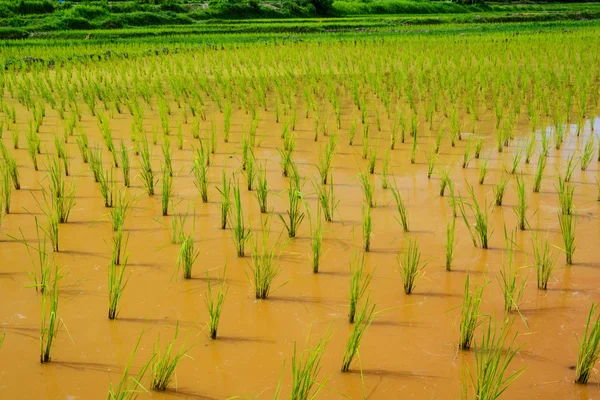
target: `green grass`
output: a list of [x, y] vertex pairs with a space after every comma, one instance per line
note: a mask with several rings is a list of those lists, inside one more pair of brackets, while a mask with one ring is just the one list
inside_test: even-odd
[[403, 283], [405, 293], [410, 294], [413, 292], [417, 279], [422, 276], [426, 264], [421, 265], [421, 255], [416, 238], [409, 237], [407, 247], [401, 255], [398, 255], [399, 269]]
[[529, 164], [535, 152], [536, 148], [536, 142], [537, 144], [535, 133], [532, 133], [529, 138], [525, 149], [525, 164]]
[[450, 171], [450, 166], [446, 166], [446, 167], [440, 169], [440, 188], [439, 193], [441, 198], [442, 197], [444, 196], [446, 187], [448, 187], [451, 182], [449, 175]]
[[537, 193], [540, 192], [543, 175], [546, 164], [546, 160], [547, 160], [546, 156], [542, 154], [541, 153], [538, 159], [538, 164], [535, 172], [534, 179], [533, 188], [533, 192]]
[[355, 251], [350, 263], [350, 275], [349, 308], [348, 320], [351, 324], [355, 322], [357, 308], [360, 301], [366, 293], [373, 277], [373, 272], [369, 273], [366, 270], [366, 259], [364, 253], [362, 255]]
[[117, 231], [113, 232], [112, 239], [112, 256], [111, 261], [116, 265], [120, 265], [122, 256], [125, 253], [128, 242], [129, 236], [128, 232], [125, 236], [122, 227], [120, 227]]
[[489, 211], [486, 205], [482, 210], [476, 198], [473, 187], [467, 183], [467, 189], [470, 195], [471, 201], [468, 205], [473, 213], [475, 218], [475, 224], [472, 229], [466, 218], [463, 201], [459, 201], [462, 216], [471, 234], [474, 244], [484, 249], [488, 249], [489, 239], [492, 232], [489, 225]]
[[510, 172], [511, 175], [515, 175], [519, 166], [520, 163], [523, 157], [523, 150], [519, 148], [515, 153], [513, 157]]
[[99, 177], [100, 192], [104, 200], [104, 205], [107, 209], [113, 207], [114, 195], [114, 183], [113, 170], [112, 167], [109, 171], [100, 170]]
[[179, 326], [177, 325], [173, 339], [166, 345], [165, 349], [161, 351], [160, 335], [158, 338], [153, 348], [153, 355], [151, 360], [149, 361], [151, 370], [150, 388], [155, 391], [165, 391], [169, 386], [175, 374], [176, 368], [182, 359], [191, 348], [193, 346], [188, 346], [182, 345], [178, 351], [174, 352], [174, 348], [179, 332]]
[[182, 244], [186, 237], [185, 232], [185, 224], [189, 214], [188, 210], [186, 208], [186, 212], [173, 215], [171, 221], [171, 244]]
[[228, 290], [228, 289], [225, 285], [225, 269], [221, 278], [221, 283], [219, 287], [219, 291], [217, 293], [213, 293], [213, 285], [206, 271], [207, 283], [207, 292], [205, 296], [205, 303], [209, 317], [208, 325], [210, 338], [214, 340], [217, 339], [218, 328], [224, 303]]
[[124, 280], [124, 275], [127, 264], [128, 255], [126, 255], [120, 267], [117, 267], [117, 264], [112, 261], [109, 263], [108, 284], [109, 296], [108, 318], [112, 320], [116, 319], [118, 312], [120, 299], [130, 277]]
[[460, 319], [459, 325], [460, 329], [459, 349], [464, 350], [470, 349], [473, 342], [475, 331], [480, 324], [480, 308], [483, 292], [485, 285], [480, 286], [473, 292], [470, 291], [470, 280], [469, 275], [467, 275], [464, 287], [464, 293]]
[[427, 178], [430, 179], [434, 172], [435, 167], [437, 159], [436, 154], [434, 149], [431, 149], [431, 150], [427, 157], [427, 163], [428, 167], [427, 174]]
[[579, 350], [576, 368], [576, 382], [582, 384], [586, 384], [594, 370], [594, 366], [600, 357], [600, 315], [595, 315], [598, 305], [592, 304], [589, 313], [583, 336], [579, 341]]
[[333, 217], [339, 203], [339, 201], [335, 197], [334, 191], [333, 176], [331, 176], [327, 185], [323, 184], [314, 183], [315, 188], [319, 202], [319, 208], [323, 213], [326, 222], [333, 222]]
[[369, 298], [367, 298], [362, 307], [358, 312], [349, 337], [347, 341], [343, 358], [341, 370], [343, 372], [347, 372], [350, 370], [350, 366], [354, 358], [359, 352], [360, 345], [365, 332], [370, 325], [373, 319], [375, 307], [374, 303], [371, 307], [369, 303]]
[[577, 165], [578, 160], [575, 158], [575, 154], [571, 153], [568, 158], [567, 161], [565, 169], [564, 178], [565, 182], [570, 182]]

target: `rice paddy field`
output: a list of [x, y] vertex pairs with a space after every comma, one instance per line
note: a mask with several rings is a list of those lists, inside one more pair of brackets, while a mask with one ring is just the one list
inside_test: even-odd
[[238, 40], [209, 44], [171, 39], [61, 42], [54, 40], [6, 41], [0, 51], [5, 68], [0, 73], [1, 164], [0, 169], [0, 398], [128, 399], [139, 398], [446, 399], [586, 399], [600, 397], [600, 379], [593, 368], [600, 354], [599, 284], [600, 200], [598, 136], [600, 125], [600, 30], [595, 24], [573, 25], [566, 29], [532, 29], [453, 34], [427, 32], [396, 35], [307, 36], [304, 40]]

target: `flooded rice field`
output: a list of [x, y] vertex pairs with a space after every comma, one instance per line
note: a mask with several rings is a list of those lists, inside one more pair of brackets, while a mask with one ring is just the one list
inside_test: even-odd
[[[338, 92], [338, 106], [321, 103], [307, 110], [299, 93], [285, 107], [274, 93], [265, 96], [267, 102], [251, 112], [235, 102], [223, 113], [219, 104], [207, 96], [196, 115], [169, 94], [151, 106], [140, 101], [136, 112], [99, 105], [94, 116], [83, 100], [77, 100], [81, 115], [69, 130], [70, 113], [63, 118], [48, 105], [37, 129], [40, 146], [36, 172], [28, 149], [35, 113], [5, 91], [2, 142], [18, 168], [20, 189], [11, 191], [10, 206], [0, 225], [0, 332], [5, 334], [0, 353], [0, 398], [105, 399], [111, 384], [116, 388], [139, 341], [127, 373], [134, 378], [149, 360], [158, 336], [163, 349], [179, 331], [173, 352], [186, 351], [166, 392], [150, 391], [147, 374], [139, 385], [130, 386], [143, 398], [267, 398], [291, 396], [294, 354], [326, 340], [312, 392], [322, 399], [459, 398], [464, 388], [472, 396], [478, 354], [489, 320], [497, 330], [506, 319], [504, 347], [516, 351], [504, 375], [521, 372], [502, 397], [512, 399], [586, 399], [600, 397], [599, 377], [593, 372], [587, 385], [575, 384], [578, 349], [591, 306], [600, 299], [598, 156], [595, 138], [600, 118], [569, 116], [559, 126], [548, 116], [533, 122], [525, 110], [516, 113], [505, 137], [493, 109], [480, 104], [477, 118], [461, 106], [456, 114], [433, 111], [424, 102], [400, 103], [389, 113], [379, 97], [369, 95], [359, 111], [350, 90]], [[110, 212], [101, 188], [108, 190], [115, 209], [123, 195], [132, 203], [123, 223], [121, 267], [127, 282], [119, 299], [116, 319], [108, 319], [110, 266], [115, 246]], [[66, 158], [69, 172], [64, 181], [76, 191], [68, 222], [58, 224], [57, 250], [53, 252], [47, 204], [55, 168], [64, 177]], [[356, 325], [349, 323], [351, 281], [358, 276], [357, 320], [374, 305], [374, 314], [366, 316], [360, 350], [345, 373], [340, 371], [348, 339]], [[50, 306], [44, 296], [57, 291], [59, 321], [63, 323], [51, 347], [51, 362], [40, 363], [40, 327]], [[467, 278], [470, 294], [482, 290], [472, 348], [458, 349]], [[270, 250], [275, 271], [267, 299], [256, 299], [256, 252]], [[191, 278], [184, 280], [180, 240], [173, 241], [173, 224], [186, 216], [183, 232], [193, 238]], [[211, 339], [206, 300], [225, 292], [217, 338]], [[412, 293], [405, 293], [409, 249], [417, 243], [419, 256]], [[546, 241], [550, 269], [545, 290], [534, 251]], [[233, 240], [238, 210], [247, 226], [244, 258]], [[131, 159], [130, 185], [125, 189], [122, 158], [115, 169], [112, 153], [121, 153], [121, 143]], [[148, 195], [142, 149], [145, 136], [156, 194]], [[289, 238], [290, 190], [300, 214], [296, 237]], [[561, 219], [575, 231], [571, 264], [567, 260]], [[222, 229], [223, 177], [231, 184], [227, 229]], [[96, 157], [102, 153], [100, 184], [82, 154]], [[314, 272], [314, 236], [323, 233], [318, 272]], [[318, 171], [326, 167], [327, 146], [333, 147], [327, 185]], [[266, 213], [261, 213], [258, 196], [260, 183], [266, 181]], [[334, 191], [330, 209], [320, 204], [319, 190]], [[39, 253], [48, 256], [45, 284]], [[202, 198], [201, 170], [206, 172], [206, 202]], [[103, 125], [107, 126], [115, 146], [111, 154]], [[524, 203], [524, 229], [520, 229], [518, 208]], [[406, 232], [395, 193], [405, 207]], [[584, 171], [581, 166], [586, 151], [594, 151]], [[485, 240], [477, 232], [483, 220], [487, 228]], [[454, 241], [448, 246], [448, 229], [454, 225]], [[563, 194], [573, 189], [571, 209]], [[364, 254], [362, 281], [356, 271]], [[168, 147], [173, 181], [164, 154]], [[518, 184], [524, 185], [524, 200], [519, 198]], [[169, 191], [164, 215], [163, 191]], [[20, 140], [16, 149], [13, 138], [19, 131]], [[234, 201], [237, 186], [241, 210]], [[249, 172], [254, 190], [247, 190]], [[81, 134], [89, 143], [81, 149]], [[370, 208], [365, 192], [373, 194]]]

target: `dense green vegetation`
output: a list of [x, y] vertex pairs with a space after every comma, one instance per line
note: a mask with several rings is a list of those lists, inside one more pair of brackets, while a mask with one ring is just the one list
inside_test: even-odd
[[[91, 0], [80, 1], [66, 0], [62, 3], [54, 0], [0, 0], [0, 38], [12, 39], [23, 38], [40, 33], [70, 30], [81, 30], [85, 31], [158, 26], [186, 26], [193, 29], [193, 33], [232, 33], [241, 30], [245, 32], [309, 32], [345, 29], [365, 29], [373, 27], [373, 22], [339, 20], [350, 16], [391, 14], [411, 16], [397, 21], [386, 19], [378, 24], [418, 24], [546, 21], [595, 19], [600, 17], [600, 3], [507, 4], [498, 3], [485, 4], [480, 0], [451, 2], [419, 0], [370, 0], [364, 1], [346, 0], [342, 1], [326, 0], [282, 0], [261, 2], [257, 0], [125, 0], [121, 1]], [[219, 20], [259, 19], [265, 20], [258, 27], [234, 26], [222, 27], [227, 23]], [[296, 18], [313, 18], [319, 16], [336, 17], [335, 22], [319, 23], [311, 26]], [[276, 20], [287, 22], [288, 25], [274, 25]]]

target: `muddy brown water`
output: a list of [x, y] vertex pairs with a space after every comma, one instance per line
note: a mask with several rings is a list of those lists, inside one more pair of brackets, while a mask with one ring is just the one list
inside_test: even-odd
[[[474, 365], [473, 351], [457, 351], [459, 313], [467, 274], [477, 286], [488, 280], [481, 312], [503, 318], [503, 300], [498, 278], [504, 255], [503, 220], [509, 229], [515, 226], [516, 183], [512, 177], [502, 207], [493, 207], [489, 217], [493, 230], [488, 251], [474, 247], [460, 218], [456, 223], [457, 251], [452, 272], [444, 270], [445, 226], [452, 213], [447, 198], [439, 197], [439, 174], [427, 179], [426, 153], [432, 146], [437, 124], [431, 132], [423, 120], [419, 126], [419, 148], [416, 165], [410, 164], [410, 140], [391, 151], [391, 171], [408, 205], [411, 235], [417, 239], [427, 265], [412, 295], [404, 295], [397, 258], [407, 238], [394, 218], [396, 212], [391, 193], [380, 186], [381, 159], [388, 142], [388, 123], [381, 133], [371, 124], [372, 143], [378, 143], [379, 153], [375, 175], [377, 206], [373, 210], [372, 250], [366, 255], [369, 270], [375, 270], [370, 293], [380, 312], [368, 330], [349, 374], [339, 372], [350, 327], [347, 323], [350, 257], [362, 246], [361, 216], [362, 194], [355, 175], [366, 165], [361, 156], [361, 124], [353, 147], [348, 144], [347, 134], [351, 119], [359, 117], [347, 102], [334, 164], [335, 193], [340, 203], [333, 222], [326, 224], [323, 260], [318, 274], [311, 273], [308, 220], [302, 223], [298, 238], [288, 241], [279, 262], [282, 271], [268, 300], [256, 301], [248, 277], [250, 257], [237, 258], [229, 229], [221, 231], [218, 191], [223, 167], [230, 173], [240, 170], [240, 135], [250, 118], [240, 110], [234, 111], [230, 143], [220, 142], [210, 170], [209, 203], [202, 203], [191, 176], [192, 152], [191, 122], [184, 125], [185, 147], [178, 151], [175, 138], [171, 139], [177, 212], [183, 212], [191, 201], [195, 212], [196, 244], [201, 250], [190, 281], [173, 274], [179, 246], [170, 244], [170, 217], [160, 217], [160, 185], [153, 199], [145, 194], [137, 177], [130, 192], [140, 196], [127, 222], [130, 279], [122, 298], [117, 321], [107, 319], [107, 267], [110, 257], [111, 231], [103, 201], [87, 165], [82, 163], [73, 137], [69, 138], [71, 181], [77, 185], [76, 205], [67, 224], [60, 225], [60, 251], [54, 257], [67, 276], [60, 284], [59, 314], [66, 326], [59, 334], [50, 364], [39, 364], [40, 294], [30, 287], [31, 258], [25, 246], [11, 238], [22, 233], [29, 242], [35, 240], [34, 216], [44, 219], [36, 203], [45, 174], [44, 167], [35, 173], [25, 149], [15, 150], [23, 188], [13, 193], [11, 211], [1, 226], [0, 329], [7, 335], [0, 353], [0, 398], [105, 399], [110, 382], [116, 385], [141, 331], [145, 331], [132, 367], [134, 374], [147, 359], [159, 334], [164, 343], [171, 338], [179, 321], [181, 343], [195, 344], [177, 368], [176, 382], [170, 390], [153, 398], [226, 398], [237, 396], [272, 398], [284, 364], [282, 396], [289, 395], [294, 340], [300, 348], [330, 334], [319, 377], [327, 383], [319, 398], [387, 398], [458, 399], [462, 374]], [[574, 172], [577, 221], [574, 265], [565, 268], [564, 254], [553, 248], [559, 259], [547, 291], [538, 291], [532, 267], [519, 270], [529, 280], [513, 328], [521, 347], [509, 370], [527, 369], [503, 396], [509, 399], [586, 399], [600, 396], [600, 378], [595, 374], [588, 385], [573, 384], [578, 336], [582, 335], [590, 305], [600, 299], [600, 258], [596, 247], [600, 242], [597, 194], [598, 163], [594, 161], [588, 170]], [[560, 151], [551, 148], [540, 194], [531, 193], [537, 155], [530, 165], [519, 165], [526, 180], [530, 224], [558, 247], [562, 247], [557, 218], [556, 172], [571, 151], [579, 151], [591, 133], [589, 120], [580, 137], [571, 131]], [[438, 166], [454, 162], [451, 176], [461, 194], [466, 194], [465, 180], [473, 184], [479, 201], [492, 201], [492, 187], [531, 128], [522, 116], [516, 139], [501, 155], [495, 150], [493, 118], [485, 114], [475, 129], [486, 137], [484, 154], [490, 154], [490, 171], [484, 185], [477, 185], [479, 160], [473, 160], [465, 170], [460, 167], [465, 140], [452, 149], [447, 138], [443, 141]], [[258, 132], [264, 136], [254, 155], [260, 160], [267, 160], [270, 209], [285, 214], [287, 181], [281, 174], [278, 151], [282, 126], [271, 111], [262, 113]], [[309, 180], [317, 176], [317, 150], [328, 138], [313, 142], [314, 114], [305, 119], [299, 112], [296, 129], [297, 139], [296, 162], [307, 181], [304, 196], [313, 211], [318, 206]], [[226, 264], [227, 294], [217, 341], [209, 340], [206, 329], [206, 270], [213, 279], [221, 275]], [[62, 121], [49, 109], [41, 129], [43, 153], [53, 153], [52, 131], [62, 132]], [[531, 231], [517, 231], [516, 266], [531, 266]], [[261, 215], [255, 197], [243, 188], [244, 213], [258, 233]], [[111, 121], [114, 138], [129, 141], [130, 114], [114, 115]], [[94, 143], [102, 143], [95, 118], [85, 112], [81, 124]], [[156, 111], [147, 111], [144, 123], [148, 136], [159, 120]], [[25, 132], [28, 112], [17, 104], [18, 128]], [[284, 229], [278, 217], [272, 217], [274, 241]], [[209, 108], [208, 119], [214, 118], [220, 131], [223, 115]], [[160, 146], [152, 146], [156, 170], [160, 162]], [[133, 177], [138, 173], [139, 160], [132, 155]], [[120, 171], [114, 170], [118, 188], [122, 188]], [[11, 146], [10, 133], [4, 132], [5, 145]], [[209, 122], [202, 122], [202, 132], [209, 130]], [[111, 157], [103, 154], [106, 168]]]

